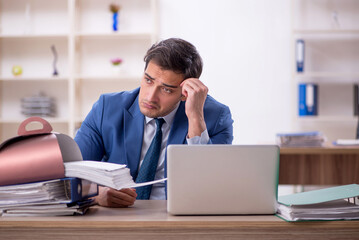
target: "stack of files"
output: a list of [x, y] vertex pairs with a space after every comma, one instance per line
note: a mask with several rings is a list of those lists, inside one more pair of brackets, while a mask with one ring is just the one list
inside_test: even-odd
[[56, 115], [56, 104], [54, 99], [50, 97], [47, 97], [45, 94], [41, 93], [39, 95], [30, 97], [25, 97], [21, 99], [21, 103], [22, 113], [26, 116], [38, 116], [51, 117], [55, 117]]
[[326, 140], [324, 135], [320, 132], [302, 132], [300, 133], [291, 133], [277, 134], [276, 137], [277, 144], [282, 147], [322, 147], [324, 144]]
[[87, 211], [93, 205], [93, 200], [87, 200], [74, 203], [67, 203], [69, 204], [58, 202], [47, 201], [36, 203], [22, 204], [8, 205], [2, 208], [0, 205], [0, 216], [15, 216], [19, 217], [28, 216], [56, 216], [79, 215], [84, 215]]
[[355, 184], [340, 186], [317, 190], [282, 196], [278, 197], [277, 216], [289, 222], [296, 221], [325, 220], [359, 220], [359, 185]]
[[75, 161], [73, 162], [65, 162], [64, 164], [66, 177], [72, 177], [84, 179], [91, 181], [100, 185], [110, 187], [119, 190], [125, 188], [132, 188], [144, 186], [153, 184], [165, 181], [166, 178], [144, 183], [136, 183], [134, 182], [129, 169], [124, 165], [112, 163], [95, 161]]
[[38, 182], [1, 186], [0, 189], [0, 215], [5, 216], [47, 216], [84, 214], [92, 203], [89, 197], [96, 196], [98, 193], [98, 186], [90, 181], [73, 178], [63, 178]]

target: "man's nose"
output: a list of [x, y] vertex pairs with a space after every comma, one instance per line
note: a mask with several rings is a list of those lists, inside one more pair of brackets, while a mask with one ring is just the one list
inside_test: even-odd
[[157, 97], [158, 93], [158, 92], [157, 88], [151, 88], [148, 92], [148, 101], [155, 102], [157, 102], [158, 96]]

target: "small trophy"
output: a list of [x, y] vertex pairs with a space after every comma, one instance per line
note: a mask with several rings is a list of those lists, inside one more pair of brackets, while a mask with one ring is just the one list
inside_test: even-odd
[[56, 49], [54, 45], [52, 45], [51, 48], [51, 50], [54, 56], [53, 65], [53, 74], [51, 75], [56, 76], [58, 76], [58, 72], [56, 67], [57, 61], [57, 57], [58, 57]]

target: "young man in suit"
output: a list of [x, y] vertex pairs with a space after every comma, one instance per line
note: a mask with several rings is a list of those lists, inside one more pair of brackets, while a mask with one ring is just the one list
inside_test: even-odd
[[[166, 146], [170, 144], [231, 144], [233, 139], [233, 122], [229, 108], [207, 95], [208, 89], [199, 79], [202, 71], [202, 60], [195, 47], [190, 43], [184, 40], [176, 38], [171, 38], [153, 45], [148, 51], [145, 57], [145, 71], [139, 88], [129, 91], [101, 95], [84, 121], [75, 138], [85, 160], [91, 160], [104, 161], [127, 165], [133, 178], [138, 182], [160, 179], [166, 176]], [[99, 205], [111, 207], [125, 207], [133, 205], [136, 199], [166, 199], [166, 186], [164, 182], [151, 186], [134, 189], [122, 189], [118, 191], [107, 187], [101, 187], [96, 200]], [[155, 162], [149, 159], [156, 158]], [[153, 166], [152, 172], [148, 169]], [[148, 178], [143, 176], [153, 176]]]

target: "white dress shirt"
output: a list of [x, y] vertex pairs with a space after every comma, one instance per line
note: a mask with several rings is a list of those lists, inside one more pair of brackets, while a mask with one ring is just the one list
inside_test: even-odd
[[[155, 180], [164, 178], [164, 170], [165, 172], [164, 166], [166, 150], [167, 142], [172, 124], [179, 105], [179, 102], [177, 106], [173, 111], [167, 115], [163, 117], [165, 121], [162, 126], [162, 139], [161, 150], [157, 168], [156, 171]], [[141, 155], [140, 166], [141, 166], [146, 153], [151, 143], [156, 131], [156, 124], [154, 118], [145, 117], [144, 126], [144, 131], [142, 147], [141, 151]], [[166, 200], [165, 191], [165, 183], [163, 182], [159, 183], [153, 185], [150, 197], [151, 200]], [[209, 140], [209, 137], [207, 129], [200, 135], [202, 136], [198, 136], [191, 138], [187, 138], [187, 142], [189, 145], [196, 144], [207, 144]]]

